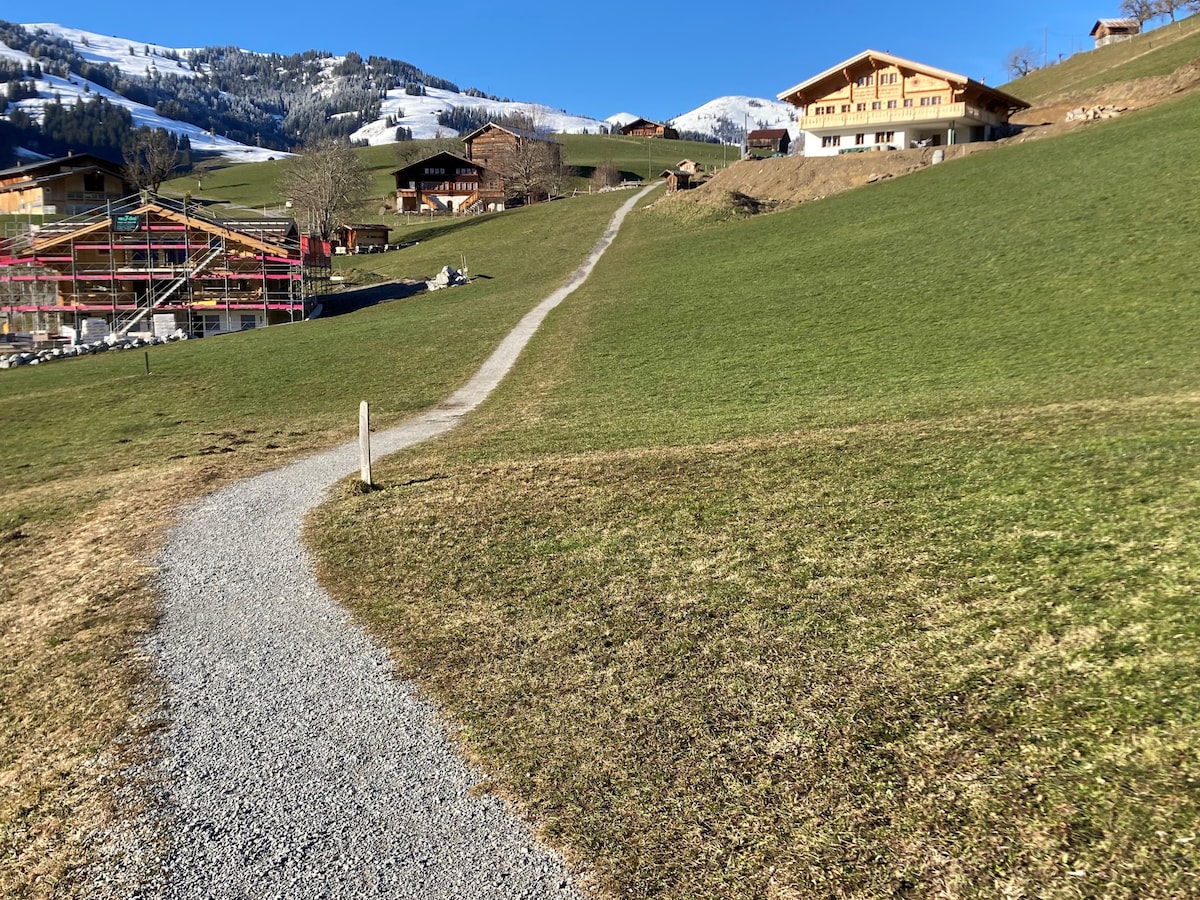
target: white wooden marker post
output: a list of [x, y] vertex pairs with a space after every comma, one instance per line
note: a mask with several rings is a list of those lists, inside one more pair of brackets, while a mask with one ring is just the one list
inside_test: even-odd
[[369, 407], [367, 401], [362, 401], [360, 405], [359, 430], [360, 458], [360, 477], [362, 482], [368, 486], [372, 484], [371, 469], [369, 427]]

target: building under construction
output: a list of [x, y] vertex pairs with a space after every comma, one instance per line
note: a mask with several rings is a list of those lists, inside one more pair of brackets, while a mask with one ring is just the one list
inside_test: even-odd
[[329, 244], [300, 235], [292, 218], [218, 219], [187, 203], [147, 194], [115, 202], [86, 214], [38, 225], [25, 225], [0, 239], [0, 327], [7, 331], [32, 332], [43, 337], [182, 330], [194, 337], [305, 319], [330, 284]]

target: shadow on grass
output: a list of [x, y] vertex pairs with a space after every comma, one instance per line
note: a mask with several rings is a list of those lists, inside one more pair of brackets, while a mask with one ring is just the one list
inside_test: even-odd
[[323, 317], [330, 317], [354, 312], [389, 301], [408, 298], [426, 290], [424, 282], [409, 283], [396, 281], [349, 290], [326, 296], [323, 301], [324, 308]]

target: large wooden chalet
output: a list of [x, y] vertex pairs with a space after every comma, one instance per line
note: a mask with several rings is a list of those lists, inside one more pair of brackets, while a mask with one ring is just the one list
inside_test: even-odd
[[625, 136], [668, 139], [679, 139], [679, 134], [677, 130], [669, 125], [652, 121], [644, 118], [638, 118], [620, 127], [620, 133]]
[[441, 152], [393, 172], [396, 186], [396, 212], [455, 212], [489, 211], [504, 208], [505, 195], [499, 175], [480, 163], [449, 152]]
[[128, 196], [133, 190], [125, 179], [122, 165], [92, 154], [86, 153], [20, 165], [0, 171], [0, 213], [23, 215], [76, 215]]
[[799, 109], [803, 156], [832, 156], [840, 153], [963, 143], [991, 140], [1002, 135], [1012, 113], [1030, 106], [1023, 101], [961, 75], [869, 49], [777, 95]]
[[328, 290], [330, 262], [327, 244], [301, 236], [293, 219], [215, 219], [190, 205], [147, 194], [127, 199], [84, 215], [34, 227], [27, 232], [0, 240], [0, 313], [10, 330], [59, 333], [65, 325], [74, 328], [101, 320], [109, 331], [123, 333], [180, 328], [197, 335], [235, 331], [305, 318], [315, 304], [315, 295]]

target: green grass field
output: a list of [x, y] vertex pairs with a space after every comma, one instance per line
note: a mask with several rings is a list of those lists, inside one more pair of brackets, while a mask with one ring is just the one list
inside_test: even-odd
[[[355, 495], [349, 482], [306, 525], [327, 585], [391, 648], [397, 667], [445, 707], [463, 747], [607, 897], [944, 897], [1181, 898], [1198, 894], [1200, 629], [1197, 625], [1200, 368], [1194, 237], [1200, 214], [1200, 175], [1189, 150], [1200, 94], [1064, 136], [997, 149], [776, 215], [696, 225], [664, 201], [636, 211], [590, 280], [550, 317], [499, 391], [449, 437], [375, 464], [380, 491]], [[86, 834], [120, 813], [98, 775], [143, 745], [120, 746], [148, 681], [136, 644], [154, 622], [156, 604], [148, 568], [176, 506], [226, 482], [353, 436], [358, 401], [371, 400], [378, 428], [434, 403], [462, 382], [518, 317], [573, 272], [625, 195], [616, 192], [479, 217], [397, 225], [415, 247], [338, 262], [361, 281], [422, 277], [465, 259], [477, 280], [468, 288], [395, 300], [352, 315], [152, 349], [150, 377], [138, 352], [0, 372], [0, 686], [0, 896], [73, 896], [72, 868], [87, 860]], [[612, 161], [638, 178], [689, 157], [714, 166], [720, 146], [577, 135], [563, 139], [571, 165]], [[232, 167], [175, 188], [274, 212], [277, 163]], [[367, 149], [380, 201], [391, 188], [392, 148]], [[1164, 69], [1177, 44], [1128, 65]]]
[[590, 282], [553, 316], [494, 400], [458, 433], [375, 468], [385, 491], [331, 501], [309, 526], [327, 581], [395, 651], [402, 673], [422, 683], [453, 715], [467, 747], [612, 897], [1017, 896], [1184, 897], [1197, 891], [1199, 629], [1189, 609], [1200, 579], [1197, 517], [1200, 360], [1192, 226], [1200, 215], [1199, 174], [1180, 140], [1200, 109], [1196, 95], [1094, 130], [969, 158], [778, 215], [696, 231], [662, 206], [635, 215]]

